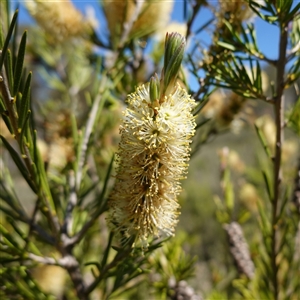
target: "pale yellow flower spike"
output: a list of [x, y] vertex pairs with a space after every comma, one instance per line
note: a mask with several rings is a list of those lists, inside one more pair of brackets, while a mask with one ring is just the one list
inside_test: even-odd
[[30, 13], [36, 20], [54, 40], [61, 42], [68, 39], [75, 37], [79, 37], [91, 33], [92, 27], [90, 23], [84, 19], [83, 15], [78, 11], [70, 0], [58, 1], [47, 1], [36, 0], [32, 1], [26, 1], [25, 5]]
[[[158, 97], [157, 90], [159, 91], [158, 80], [138, 87], [136, 91], [127, 97], [128, 107], [124, 112], [124, 122], [120, 129], [121, 139], [117, 156], [118, 168], [115, 185], [109, 201], [110, 210], [108, 219], [115, 231], [126, 237], [136, 236], [136, 242], [140, 242], [143, 249], [147, 248], [149, 237], [156, 236], [163, 234], [169, 236], [174, 234], [175, 227], [178, 221], [179, 209], [177, 197], [181, 189], [179, 181], [186, 176], [190, 152], [190, 144], [195, 131], [195, 119], [191, 112], [195, 106], [195, 102], [177, 83], [172, 89], [168, 87], [168, 83], [174, 84], [174, 74], [164, 74], [171, 79], [164, 84], [165, 90], [173, 91], [163, 97], [163, 101], [157, 101], [160, 99], [152, 99], [154, 94]], [[150, 91], [153, 87], [153, 82], [157, 89], [150, 95]], [[178, 35], [171, 35], [170, 40], [178, 38]]]

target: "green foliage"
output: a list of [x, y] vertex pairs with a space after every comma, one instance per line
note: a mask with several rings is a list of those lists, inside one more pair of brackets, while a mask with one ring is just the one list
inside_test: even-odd
[[[46, 9], [38, 18], [39, 27], [29, 27], [23, 34], [22, 24], [18, 24], [18, 11], [10, 15], [11, 1], [1, 1], [0, 54], [1, 171], [0, 176], [0, 295], [1, 299], [143, 299], [146, 293], [153, 299], [186, 299], [188, 291], [206, 299], [297, 299], [300, 292], [299, 278], [300, 258], [296, 251], [299, 247], [299, 206], [297, 199], [299, 166], [294, 163], [299, 160], [300, 112], [299, 84], [300, 76], [299, 42], [300, 5], [291, 0], [271, 0], [263, 1], [246, 0], [213, 4], [208, 1], [185, 1], [186, 41], [181, 34], [168, 32], [165, 44], [152, 34], [163, 30], [164, 26], [147, 17], [156, 1], [146, 1], [145, 6], [129, 2], [123, 7], [116, 8], [115, 22], [107, 9], [103, 8], [106, 19], [116, 28], [107, 41], [90, 25], [85, 28], [85, 19], [76, 24], [76, 18], [65, 21], [56, 16], [52, 27], [58, 26], [58, 32], [71, 30], [64, 40], [40, 29], [44, 22], [53, 22]], [[190, 92], [198, 104], [193, 112], [197, 123], [196, 134], [192, 144], [192, 156], [190, 172], [181, 195], [182, 217], [177, 234], [168, 240], [153, 238], [147, 250], [134, 247], [133, 239], [118, 241], [106, 222], [109, 196], [114, 184], [115, 153], [119, 142], [118, 130], [126, 96], [142, 83], [150, 81], [150, 97], [153, 104], [175, 85], [175, 79]], [[254, 16], [278, 28], [279, 56], [272, 60], [260, 48], [254, 23]], [[236, 239], [250, 251], [248, 259], [255, 267], [254, 277], [242, 273], [233, 248], [240, 250]], [[50, 266], [64, 272], [58, 284], [48, 284], [47, 270]], [[197, 20], [198, 12], [208, 9], [215, 15], [202, 25]], [[245, 237], [231, 236], [227, 229], [231, 223], [242, 229]], [[202, 36], [206, 31], [212, 33], [208, 45], [202, 44]], [[266, 74], [267, 66], [272, 66], [275, 78]], [[77, 13], [70, 5], [64, 17]], [[220, 147], [220, 164], [214, 155]], [[72, 35], [77, 25], [81, 34]]]

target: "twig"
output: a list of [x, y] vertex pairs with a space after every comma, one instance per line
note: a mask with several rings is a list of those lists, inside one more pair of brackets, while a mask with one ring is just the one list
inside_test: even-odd
[[46, 265], [54, 265], [59, 266], [65, 268], [72, 268], [78, 266], [78, 262], [77, 261], [73, 256], [69, 256], [67, 255], [61, 258], [57, 259], [50, 257], [44, 256], [40, 256], [32, 253], [28, 253], [28, 258], [34, 261], [45, 264]]
[[67, 246], [71, 247], [76, 244], [80, 242], [83, 237], [88, 230], [102, 213], [106, 210], [107, 199], [103, 200], [107, 186], [110, 174], [110, 173], [114, 159], [114, 155], [113, 154], [106, 176], [102, 190], [101, 195], [100, 193], [101, 204], [96, 207], [98, 207], [96, 211], [92, 214], [91, 219], [86, 222], [80, 230], [80, 231], [75, 234], [75, 235], [67, 240]]
[[97, 114], [99, 105], [101, 101], [102, 97], [99, 93], [96, 97], [89, 115], [88, 117], [88, 121], [86, 127], [83, 140], [80, 151], [80, 155], [76, 175], [76, 188], [77, 192], [79, 191], [82, 177], [82, 172], [83, 168], [86, 158], [86, 154], [88, 147], [88, 143], [93, 129]]
[[54, 265], [59, 266], [67, 270], [71, 278], [77, 293], [78, 298], [81, 300], [86, 300], [90, 298], [87, 295], [85, 285], [80, 271], [79, 264], [74, 255], [70, 254], [64, 255], [62, 258], [56, 259], [49, 257], [43, 257], [36, 255], [32, 253], [27, 253], [27, 257], [33, 261], [47, 265]]
[[73, 237], [69, 238], [66, 242], [66, 246], [70, 246], [69, 247], [73, 246], [79, 242], [80, 242], [82, 238], [83, 238], [85, 234], [94, 223], [98, 217], [99, 217], [102, 212], [101, 210], [100, 212], [96, 214], [88, 221], [84, 225], [79, 232], [74, 235]]
[[279, 57], [277, 67], [277, 77], [276, 82], [277, 84], [274, 109], [275, 111], [276, 135], [275, 153], [274, 162], [274, 197], [272, 203], [272, 222], [271, 245], [271, 254], [272, 276], [273, 274], [272, 280], [274, 291], [274, 299], [277, 300], [279, 299], [279, 290], [280, 284], [278, 280], [278, 266], [277, 262], [278, 248], [278, 230], [277, 226], [278, 220], [278, 215], [282, 177], [281, 170], [281, 158], [282, 146], [284, 138], [284, 97], [283, 93], [284, 89], [284, 73], [286, 61], [286, 56], [288, 37], [288, 32], [286, 24], [281, 24], [280, 40], [279, 49]]
[[272, 65], [276, 67], [277, 63], [277, 60], [273, 60], [267, 57], [263, 54], [263, 56], [260, 55], [262, 55], [261, 53], [257, 53], [250, 51], [246, 48], [243, 48], [243, 50], [244, 50], [257, 59], [260, 60], [267, 62]]
[[61, 258], [57, 259], [56, 259], [49, 257], [43, 257], [36, 255], [32, 253], [27, 253], [27, 257], [33, 261], [47, 265], [54, 265], [59, 266], [67, 270], [72, 280], [76, 290], [78, 298], [81, 300], [88, 300], [89, 298], [87, 295], [85, 286], [80, 270], [78, 261], [77, 261], [73, 255], [66, 255]]
[[73, 210], [77, 203], [77, 195], [76, 191], [75, 180], [74, 171], [72, 170], [70, 170], [69, 175], [69, 184], [70, 192], [69, 199], [66, 210], [65, 215], [64, 223], [62, 227], [62, 234], [67, 234], [65, 235], [70, 236], [72, 225], [73, 217], [72, 219], [72, 214]]
[[55, 265], [60, 266], [59, 261], [55, 259], [50, 257], [43, 256], [39, 256], [32, 253], [27, 253], [28, 258], [36, 262], [41, 263], [47, 265]]
[[34, 227], [35, 220], [39, 207], [40, 199], [37, 199], [35, 203], [34, 212], [33, 210], [32, 216], [29, 222], [29, 226], [28, 233], [25, 239], [25, 245], [23, 249], [23, 251], [26, 251], [29, 243], [29, 239]]
[[187, 24], [186, 38], [187, 40], [191, 32], [191, 29], [193, 22], [195, 19], [197, 15], [199, 10], [203, 4], [202, 5], [201, 1], [197, 1], [195, 5], [193, 7], [193, 11], [192, 15], [190, 19], [187, 23]]
[[61, 266], [67, 270], [72, 281], [77, 295], [80, 300], [87, 300], [89, 299], [84, 280], [80, 268], [79, 263], [75, 257], [71, 252], [67, 253], [63, 258], [59, 259], [59, 262]]
[[108, 271], [114, 267], [124, 258], [129, 254], [132, 250], [129, 246], [128, 249], [118, 253], [115, 257], [113, 261], [104, 267], [101, 271], [101, 272], [100, 276], [95, 279], [86, 289], [87, 294], [91, 293], [95, 288], [105, 277]]
[[118, 46], [118, 50], [120, 51], [124, 46], [126, 42], [134, 23], [135, 23], [139, 16], [143, 5], [144, 4], [144, 0], [140, 0], [135, 2], [135, 9], [133, 14], [130, 20], [129, 21], [124, 23], [123, 26], [123, 30]]

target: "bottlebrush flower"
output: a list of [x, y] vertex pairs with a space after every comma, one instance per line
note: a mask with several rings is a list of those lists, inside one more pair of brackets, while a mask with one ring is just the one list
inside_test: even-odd
[[[181, 64], [184, 39], [178, 34], [167, 35], [166, 49], [167, 55], [175, 55], [175, 60], [165, 58], [165, 66], [161, 85], [158, 78], [154, 78], [148, 83], [137, 88], [138, 89], [127, 97], [128, 107], [124, 113], [124, 122], [120, 129], [121, 139], [117, 156], [118, 167], [115, 185], [109, 201], [110, 210], [108, 219], [114, 230], [126, 238], [133, 236], [140, 242], [143, 248], [147, 247], [149, 236], [158, 236], [162, 233], [173, 235], [175, 227], [178, 221], [179, 209], [177, 197], [181, 189], [179, 180], [185, 178], [189, 161], [191, 139], [195, 132], [196, 125], [192, 110], [195, 106], [195, 102], [180, 85], [174, 84], [174, 74], [177, 74], [180, 65], [176, 59], [178, 56]], [[168, 61], [178, 68], [168, 73]], [[174, 49], [167, 43], [174, 43]]]
[[143, 4], [139, 15], [135, 15], [137, 5], [136, 1], [131, 0], [123, 1], [119, 1], [103, 0], [102, 3], [112, 41], [113, 47], [117, 47], [118, 43], [123, 31], [133, 18], [137, 18], [132, 25], [129, 35], [129, 39], [133, 38], [139, 38], [163, 30], [170, 20], [172, 9], [173, 11], [174, 0], [160, 1], [146, 0]]
[[87, 34], [90, 34], [92, 30], [92, 22], [85, 20], [82, 14], [78, 11], [70, 0], [60, 1], [46, 1], [37, 0], [33, 1], [27, 1], [25, 4], [27, 8], [30, 13], [36, 20], [55, 41], [63, 42], [64, 40], [68, 40], [73, 37], [81, 37]]

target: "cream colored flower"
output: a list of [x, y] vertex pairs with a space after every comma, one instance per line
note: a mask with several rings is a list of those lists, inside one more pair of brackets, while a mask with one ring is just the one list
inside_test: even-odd
[[226, 128], [230, 128], [233, 133], [239, 133], [243, 126], [245, 120], [249, 120], [252, 113], [252, 109], [250, 105], [246, 103], [244, 98], [232, 92], [224, 93], [218, 90], [212, 93], [208, 102], [202, 110], [201, 113], [207, 118], [211, 118], [215, 120], [216, 124], [216, 129], [221, 130]]
[[30, 13], [36, 20], [41, 27], [43, 27], [47, 34], [51, 36], [53, 40], [60, 41], [60, 42], [75, 37], [79, 37], [83, 35], [91, 30], [91, 25], [88, 21], [84, 20], [83, 16], [74, 6], [71, 1], [67, 0], [61, 1], [46, 1], [37, 0], [33, 1], [26, 1], [25, 4], [27, 8]]
[[122, 233], [124, 237], [136, 236], [136, 240], [141, 242], [143, 248], [147, 248], [148, 238], [152, 236], [158, 236], [162, 233], [171, 236], [178, 221], [179, 209], [177, 197], [181, 189], [179, 181], [184, 178], [187, 172], [191, 139], [195, 132], [195, 121], [191, 112], [195, 105], [195, 101], [178, 84], [172, 93], [166, 96], [160, 101], [150, 101], [149, 84], [137, 88], [136, 92], [128, 96], [128, 107], [124, 113], [125, 118], [120, 130], [122, 135], [118, 153], [118, 168], [115, 186], [109, 201], [109, 220], [116, 232]]
[[[137, 37], [141, 37], [162, 29], [168, 24], [173, 7], [173, 0], [164, 0], [158, 1], [150, 0], [146, 0], [143, 5], [140, 13], [133, 25], [128, 38]], [[134, 16], [136, 7], [136, 3], [132, 0], [122, 1], [103, 0], [103, 6], [111, 36], [114, 46], [117, 46], [118, 41], [124, 29]]]
[[246, 1], [242, 0], [225, 0], [227, 1], [219, 0], [221, 12], [224, 16], [226, 14], [230, 14], [230, 16], [229, 20], [238, 22], [239, 21], [245, 21], [250, 19], [254, 17], [254, 13], [249, 6], [249, 5]]

